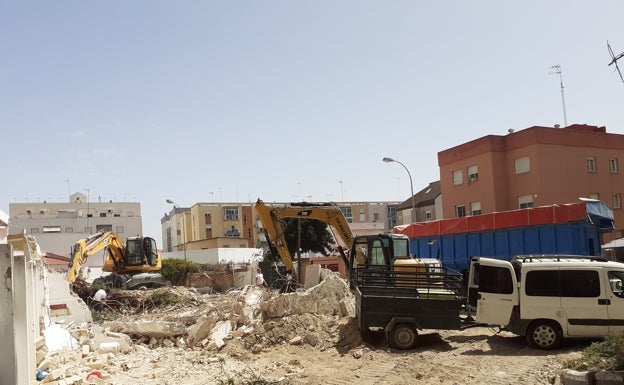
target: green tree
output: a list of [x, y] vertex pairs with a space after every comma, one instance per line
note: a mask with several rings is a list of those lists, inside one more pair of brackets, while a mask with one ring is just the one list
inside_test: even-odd
[[[331, 245], [335, 242], [333, 236], [329, 230], [327, 224], [317, 220], [310, 219], [288, 218], [285, 221], [287, 225], [286, 230], [284, 234], [289, 252], [294, 257], [296, 253], [299, 241], [299, 230], [301, 231], [301, 235], [300, 239], [301, 243], [300, 247], [302, 252], [315, 252], [324, 255], [329, 255], [331, 249]], [[277, 261], [281, 260], [278, 255], [268, 255], [271, 253], [266, 253], [268, 259]]]

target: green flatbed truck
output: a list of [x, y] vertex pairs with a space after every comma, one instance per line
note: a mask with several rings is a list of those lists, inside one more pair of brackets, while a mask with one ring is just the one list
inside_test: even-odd
[[461, 294], [461, 274], [442, 267], [427, 269], [412, 267], [404, 267], [391, 269], [368, 265], [360, 265], [354, 269], [351, 278], [351, 286], [355, 289], [356, 305], [356, 315], [360, 331], [365, 332], [374, 328], [384, 330], [391, 346], [401, 349], [409, 349], [413, 347], [419, 330], [428, 329], [460, 330], [479, 325], [468, 315], [462, 314], [466, 300]]

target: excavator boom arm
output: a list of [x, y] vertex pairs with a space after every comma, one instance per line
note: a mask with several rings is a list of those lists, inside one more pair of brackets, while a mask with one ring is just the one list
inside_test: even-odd
[[[348, 225], [347, 221], [339, 207], [333, 204], [294, 203], [284, 206], [269, 206], [259, 199], [255, 204], [256, 211], [262, 223], [268, 242], [278, 254], [288, 269], [294, 271], [292, 257], [288, 249], [284, 235], [286, 228], [285, 219], [290, 218], [312, 219], [320, 221], [330, 226], [336, 231], [347, 249], [352, 245], [354, 237]], [[346, 257], [342, 249], [343, 245], [339, 245], [342, 255], [346, 263]]]
[[88, 257], [96, 253], [111, 244], [118, 246], [119, 244], [123, 250], [123, 243], [115, 233], [101, 231], [91, 236], [78, 240], [72, 248], [70, 266], [65, 278], [69, 282], [74, 282], [78, 275], [82, 266]]

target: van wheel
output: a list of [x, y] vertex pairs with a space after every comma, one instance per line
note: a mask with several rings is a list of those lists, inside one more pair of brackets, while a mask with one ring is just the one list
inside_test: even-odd
[[546, 350], [554, 349], [560, 345], [562, 340], [562, 332], [560, 327], [555, 321], [541, 320], [537, 320], [528, 328], [527, 338], [530, 345], [536, 348]]
[[399, 349], [409, 349], [413, 347], [417, 336], [417, 332], [414, 326], [410, 324], [404, 323], [400, 323], [395, 325], [389, 335], [389, 341], [390, 345]]

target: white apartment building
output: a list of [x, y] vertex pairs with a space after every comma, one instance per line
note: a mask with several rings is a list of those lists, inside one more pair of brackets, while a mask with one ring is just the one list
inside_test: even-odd
[[[15, 234], [23, 232], [35, 236], [43, 254], [48, 252], [63, 256], [69, 256], [72, 247], [78, 239], [87, 237], [101, 230], [117, 232], [123, 239], [132, 236], [142, 235], [142, 219], [140, 202], [116, 202], [110, 201], [104, 202], [99, 199], [95, 202], [90, 202], [86, 195], [79, 193], [75, 193], [69, 197], [69, 202], [63, 203], [58, 202], [22, 203], [9, 203], [9, 234]], [[93, 257], [94, 261], [89, 260], [88, 266], [101, 266], [101, 262]]]

